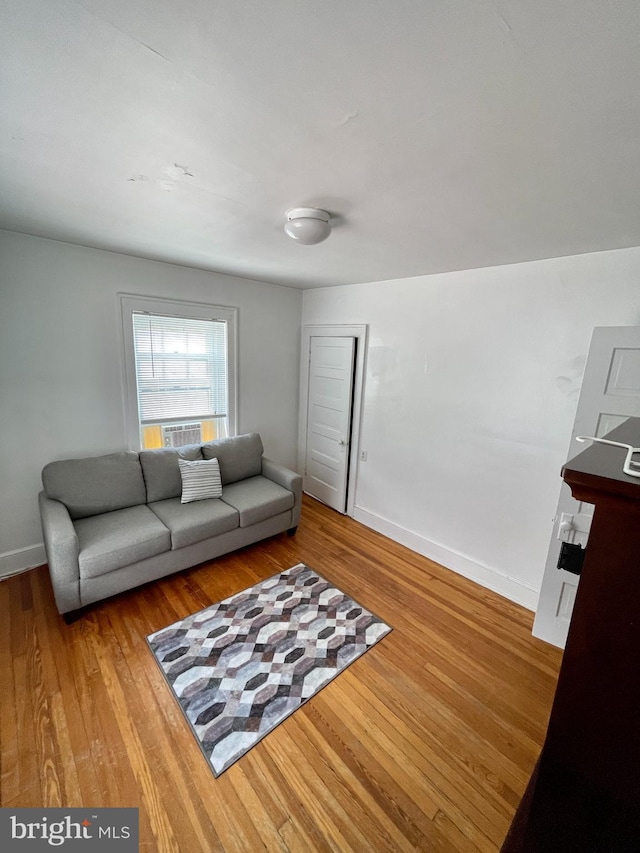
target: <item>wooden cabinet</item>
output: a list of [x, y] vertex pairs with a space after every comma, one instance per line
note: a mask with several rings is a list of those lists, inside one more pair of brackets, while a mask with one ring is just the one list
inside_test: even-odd
[[[625, 450], [594, 443], [564, 466], [562, 474], [576, 499], [594, 504], [595, 510], [545, 742], [537, 765], [502, 848], [502, 853], [633, 853], [640, 851], [640, 479], [622, 473]], [[610, 439], [640, 447], [640, 418], [631, 418], [606, 436]]]

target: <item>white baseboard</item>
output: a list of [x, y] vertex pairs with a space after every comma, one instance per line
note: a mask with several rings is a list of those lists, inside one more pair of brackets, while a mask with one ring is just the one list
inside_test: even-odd
[[34, 545], [0, 554], [0, 579], [8, 577], [46, 563], [46, 555], [43, 543]]
[[521, 581], [439, 544], [435, 543], [416, 533], [400, 526], [356, 505], [353, 515], [354, 519], [397, 542], [451, 570], [474, 581], [483, 586], [532, 611], [536, 610], [539, 594], [539, 590]]

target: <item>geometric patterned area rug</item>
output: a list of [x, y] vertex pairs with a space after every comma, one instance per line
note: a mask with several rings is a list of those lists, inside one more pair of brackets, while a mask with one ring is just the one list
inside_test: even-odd
[[307, 566], [301, 563], [147, 637], [149, 645], [216, 776], [220, 774], [342, 671], [388, 633], [391, 628]]

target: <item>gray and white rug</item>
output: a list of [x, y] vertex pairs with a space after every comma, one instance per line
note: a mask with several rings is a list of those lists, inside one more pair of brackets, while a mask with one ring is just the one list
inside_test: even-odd
[[215, 774], [219, 775], [287, 717], [389, 632], [391, 628], [306, 565], [301, 563], [147, 637], [147, 641]]

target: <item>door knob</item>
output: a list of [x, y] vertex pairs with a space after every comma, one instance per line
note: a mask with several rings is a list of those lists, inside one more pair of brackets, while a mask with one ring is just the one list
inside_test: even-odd
[[569, 534], [572, 529], [573, 516], [567, 513], [562, 513], [557, 533], [557, 538], [561, 540], [566, 541]]

